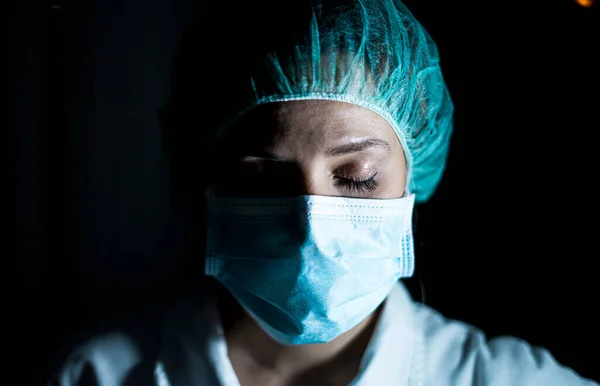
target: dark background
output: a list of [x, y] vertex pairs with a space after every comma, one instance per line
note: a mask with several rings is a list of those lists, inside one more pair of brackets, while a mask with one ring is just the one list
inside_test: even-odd
[[[425, 302], [449, 317], [460, 319], [482, 328], [490, 336], [512, 334], [549, 349], [560, 362], [593, 379], [600, 379], [598, 368], [599, 325], [598, 240], [597, 141], [599, 101], [598, 81], [599, 7], [585, 8], [570, 1], [532, 2], [515, 1], [465, 2], [414, 0], [405, 2], [438, 43], [443, 69], [456, 106], [455, 129], [447, 172], [431, 203], [418, 208], [417, 240], [418, 244], [417, 273], [425, 288]], [[183, 28], [193, 9], [193, 0], [95, 0], [61, 1], [14, 1], [15, 29], [10, 33], [17, 60], [6, 76], [16, 92], [9, 103], [7, 152], [15, 161], [14, 181], [6, 180], [9, 193], [15, 187], [8, 213], [14, 214], [16, 253], [8, 252], [9, 268], [8, 317], [11, 326], [6, 340], [15, 340], [11, 370], [20, 385], [42, 374], [53, 349], [102, 319], [137, 312], [147, 305], [168, 300], [179, 292], [178, 275], [188, 258], [183, 228], [173, 215], [169, 199], [169, 180], [156, 114], [168, 97], [170, 64]], [[227, 15], [209, 15], [207, 21], [218, 22]]]

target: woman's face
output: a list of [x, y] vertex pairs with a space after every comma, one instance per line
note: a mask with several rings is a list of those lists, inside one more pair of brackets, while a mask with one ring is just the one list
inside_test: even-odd
[[310, 100], [274, 103], [257, 107], [229, 129], [217, 146], [215, 168], [211, 174], [211, 182], [217, 194], [223, 196], [250, 197], [277, 197], [307, 195], [315, 195], [386, 199], [404, 196], [406, 181], [406, 163], [403, 150], [395, 132], [385, 119], [370, 110], [350, 104], [334, 101]]

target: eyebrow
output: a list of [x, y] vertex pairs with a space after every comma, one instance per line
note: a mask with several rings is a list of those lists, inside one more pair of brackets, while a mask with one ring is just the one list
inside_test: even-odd
[[391, 150], [391, 146], [385, 141], [380, 139], [374, 138], [365, 138], [365, 139], [358, 141], [334, 147], [325, 150], [325, 156], [330, 157], [338, 156], [363, 151], [372, 148], [380, 148], [384, 149], [389, 152]]

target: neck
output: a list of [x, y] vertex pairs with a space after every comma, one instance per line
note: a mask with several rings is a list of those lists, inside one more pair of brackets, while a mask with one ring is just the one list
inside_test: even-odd
[[357, 371], [363, 354], [367, 346], [378, 316], [378, 310], [356, 326], [328, 343], [300, 345], [287, 345], [279, 343], [269, 336], [239, 305], [222, 287], [218, 291], [218, 303], [228, 347], [229, 355], [233, 365], [260, 370], [265, 370], [289, 376], [294, 376], [307, 373], [315, 369], [350, 367], [355, 366]]

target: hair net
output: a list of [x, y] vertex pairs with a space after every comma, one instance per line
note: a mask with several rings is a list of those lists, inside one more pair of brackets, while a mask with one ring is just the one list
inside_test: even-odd
[[198, 157], [198, 153], [206, 153], [224, 131], [241, 116], [256, 106], [272, 102], [311, 99], [342, 101], [365, 107], [383, 116], [396, 132], [405, 152], [408, 169], [408, 186], [419, 202], [426, 201], [434, 191], [441, 178], [446, 162], [452, 125], [453, 106], [441, 73], [437, 48], [427, 33], [403, 4], [394, 0], [307, 1], [263, 2], [256, 1], [221, 9], [216, 6], [201, 9], [199, 15], [185, 32], [174, 63], [171, 96], [160, 117], [165, 130], [166, 145], [171, 156], [206, 168], [211, 163]]

